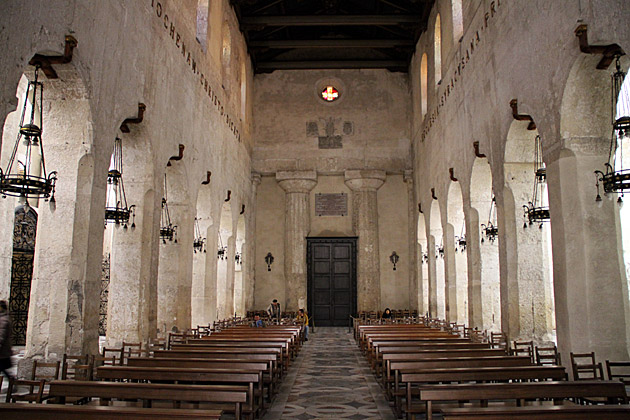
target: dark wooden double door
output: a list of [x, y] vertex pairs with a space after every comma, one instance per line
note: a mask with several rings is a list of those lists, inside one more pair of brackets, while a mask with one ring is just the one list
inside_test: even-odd
[[316, 326], [349, 326], [349, 316], [356, 314], [357, 298], [356, 253], [356, 238], [307, 238], [308, 293], [308, 311]]

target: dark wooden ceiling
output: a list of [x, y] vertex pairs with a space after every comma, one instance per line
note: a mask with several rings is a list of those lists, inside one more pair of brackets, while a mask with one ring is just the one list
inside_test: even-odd
[[255, 72], [260, 73], [283, 69], [341, 69], [384, 68], [393, 71], [407, 72], [409, 63], [419, 36], [427, 29], [428, 16], [435, 0], [230, 0], [237, 15], [253, 61]]

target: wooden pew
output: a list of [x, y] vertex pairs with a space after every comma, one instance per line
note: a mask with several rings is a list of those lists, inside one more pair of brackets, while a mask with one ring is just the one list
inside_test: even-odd
[[[500, 367], [460, 368], [445, 368], [400, 370], [401, 377], [400, 382], [406, 384], [406, 410], [408, 418], [413, 410], [412, 403], [412, 390], [414, 384], [425, 384], [435, 382], [457, 382], [488, 381], [503, 381], [518, 380], [522, 381], [535, 380], [541, 381], [550, 380], [566, 380], [567, 375], [564, 367], [558, 366], [544, 366], [530, 365], [532, 366]], [[396, 407], [397, 413], [401, 413], [401, 406], [396, 398]]]
[[163, 420], [186, 419], [194, 420], [213, 419], [220, 419], [222, 414], [221, 410], [165, 409], [113, 406], [102, 406], [42, 404], [30, 404], [9, 403], [0, 405], [0, 417], [4, 420], [22, 420], [26, 419], [33, 420], [71, 420], [100, 419], [106, 420], [119, 419], [150, 420]]
[[421, 344], [407, 345], [404, 342], [396, 343], [396, 346], [386, 346], [375, 345], [372, 353], [368, 354], [368, 360], [373, 370], [376, 370], [378, 366], [382, 364], [382, 353], [408, 352], [412, 352], [420, 350], [433, 350], [478, 349], [490, 349], [489, 344], [485, 343], [425, 343]]
[[463, 408], [444, 409], [442, 412], [444, 420], [521, 420], [519, 419], [536, 420], [627, 420], [630, 416], [630, 405], [574, 405], [572, 406], [541, 406], [507, 407]]
[[287, 342], [275, 342], [265, 341], [257, 342], [235, 341], [227, 341], [223, 342], [213, 342], [190, 344], [174, 344], [171, 346], [172, 350], [202, 350], [215, 348], [216, 349], [221, 349], [225, 351], [230, 351], [235, 348], [239, 348], [251, 350], [260, 349], [276, 349], [280, 351], [282, 355], [283, 368], [287, 370], [291, 359], [290, 348]]
[[421, 386], [419, 391], [420, 401], [426, 405], [426, 420], [431, 420], [434, 411], [433, 403], [440, 401], [465, 401], [478, 400], [481, 406], [487, 406], [487, 400], [509, 400], [540, 399], [547, 398], [555, 400], [561, 400], [571, 398], [587, 398], [592, 397], [608, 399], [608, 403], [627, 403], [628, 399], [624, 385], [616, 381], [582, 381], [578, 382], [560, 381], [549, 381], [545, 382], [531, 382], [494, 384], [490, 383], [484, 384], [434, 385]]
[[[245, 411], [249, 411], [251, 419], [262, 406], [263, 390], [262, 371], [249, 369], [200, 369], [178, 368], [146, 367], [122, 366], [102, 366], [97, 369], [97, 378], [105, 380], [120, 380], [182, 382], [191, 382], [203, 384], [228, 384], [247, 385], [249, 405]], [[255, 389], [260, 397], [260, 404], [256, 403]]]
[[184, 385], [108, 382], [90, 381], [69, 381], [51, 381], [50, 386], [50, 394], [57, 403], [64, 404], [67, 397], [82, 397], [99, 398], [101, 405], [107, 405], [111, 399], [138, 399], [143, 400], [143, 407], [150, 408], [153, 400], [160, 400], [217, 403], [225, 403], [233, 405], [232, 410], [226, 407], [225, 411], [233, 411], [237, 420], [241, 418], [242, 404], [247, 403], [248, 391], [248, 386], [202, 385]]
[[[388, 364], [388, 371], [382, 376], [385, 378], [384, 385], [388, 396], [393, 395], [400, 395], [400, 371], [412, 371], [425, 369], [444, 368], [465, 368], [488, 367], [503, 367], [526, 366], [531, 366], [531, 359], [526, 356], [504, 356], [474, 357], [448, 358], [437, 358], [409, 361], [410, 360], [392, 361]], [[394, 392], [391, 394], [391, 385], [394, 384]]]
[[268, 395], [270, 400], [274, 392], [274, 387], [276, 384], [276, 379], [273, 374], [273, 367], [272, 362], [263, 360], [258, 361], [250, 359], [193, 359], [171, 358], [139, 357], [128, 359], [127, 366], [177, 368], [175, 367], [188, 368], [200, 368], [205, 369], [220, 368], [251, 369], [263, 371], [263, 381], [268, 385], [269, 391]]
[[389, 369], [389, 363], [393, 361], [419, 361], [428, 359], [443, 358], [448, 358], [453, 357], [457, 358], [462, 357], [479, 357], [502, 356], [506, 355], [502, 349], [478, 349], [428, 350], [419, 349], [419, 350], [404, 348], [403, 352], [381, 353], [382, 364], [381, 369], [384, 375], [386, 374]]

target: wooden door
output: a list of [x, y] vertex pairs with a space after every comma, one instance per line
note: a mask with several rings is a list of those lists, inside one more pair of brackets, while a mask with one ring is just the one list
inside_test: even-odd
[[308, 292], [308, 311], [316, 326], [349, 326], [349, 315], [355, 315], [357, 303], [356, 254], [356, 238], [307, 238]]

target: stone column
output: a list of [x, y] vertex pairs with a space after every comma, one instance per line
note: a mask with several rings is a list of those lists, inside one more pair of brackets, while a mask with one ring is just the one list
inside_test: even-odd
[[135, 229], [126, 231], [119, 230], [115, 232], [112, 244], [110, 280], [108, 303], [107, 341], [109, 346], [118, 346], [122, 341], [143, 342], [152, 336], [157, 328], [164, 329], [156, 324], [157, 300], [157, 268], [159, 255], [159, 232], [161, 195], [151, 188], [152, 184], [150, 179], [133, 181], [130, 177], [125, 186], [128, 199], [136, 206]]
[[616, 196], [609, 201], [601, 192], [603, 200], [601, 209], [595, 201], [594, 170], [601, 169], [608, 158], [608, 139], [584, 137], [565, 139], [565, 143], [571, 150], [563, 149], [547, 159], [547, 177], [551, 218], [554, 286], [558, 341], [563, 360], [568, 360], [569, 352], [595, 352], [598, 360], [629, 360], [629, 350], [627, 305], [629, 300], [627, 281], [621, 255], [621, 235], [619, 229], [619, 213], [615, 202]]
[[409, 306], [410, 310], [419, 310], [418, 299], [418, 256], [417, 223], [417, 218], [418, 214], [415, 196], [414, 180], [412, 171], [405, 171], [403, 178], [407, 186], [408, 200], [408, 220], [409, 242], [409, 254], [410, 258], [409, 267]]
[[310, 231], [310, 200], [309, 193], [317, 183], [317, 175], [315, 171], [277, 172], [276, 178], [281, 188], [286, 192], [285, 199], [285, 264], [286, 298], [285, 309], [289, 311], [297, 311], [300, 301], [306, 302], [307, 293], [306, 238]]
[[353, 228], [358, 238], [357, 272], [358, 278], [358, 311], [370, 311], [379, 310], [381, 306], [380, 265], [378, 226], [377, 190], [382, 186], [386, 179], [386, 172], [376, 170], [352, 170], [345, 172], [345, 183], [352, 190], [353, 216]]
[[445, 273], [444, 277], [445, 281], [445, 310], [446, 320], [450, 322], [458, 322], [457, 287], [457, 278], [455, 258], [455, 239], [454, 226], [447, 222], [444, 229], [443, 239], [444, 253], [444, 261]]
[[481, 272], [480, 227], [479, 212], [474, 208], [468, 207], [468, 216], [466, 219], [466, 233], [467, 245], [466, 250], [467, 254], [468, 274], [468, 317], [469, 327], [473, 327], [482, 328], [483, 323], [482, 312], [482, 301]]
[[243, 253], [245, 269], [247, 274], [245, 277], [244, 292], [244, 306], [245, 312], [254, 309], [254, 296], [255, 274], [256, 249], [255, 244], [257, 197], [257, 189], [261, 182], [261, 175], [257, 173], [252, 173], [252, 187], [250, 204], [246, 212], [247, 219], [249, 223], [249, 228], [247, 236], [246, 248], [246, 252]]

